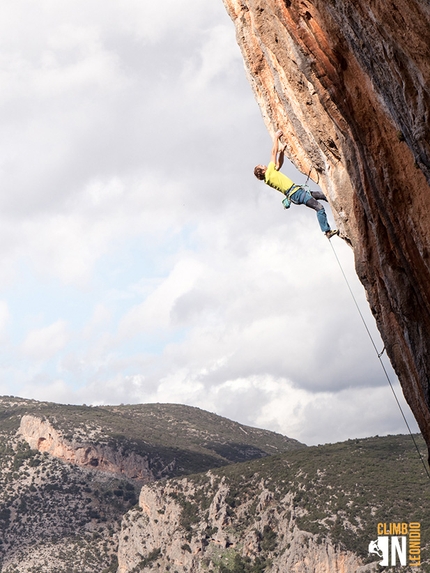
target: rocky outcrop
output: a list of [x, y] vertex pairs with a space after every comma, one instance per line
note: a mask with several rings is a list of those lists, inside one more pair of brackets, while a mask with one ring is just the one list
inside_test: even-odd
[[216, 481], [209, 474], [210, 482], [207, 489], [187, 479], [159, 484], [144, 486], [141, 492], [138, 510], [132, 510], [124, 518], [120, 536], [118, 557], [119, 565], [118, 573], [145, 572], [156, 570], [194, 573], [208, 571], [248, 571], [250, 566], [272, 573], [292, 572], [297, 573], [362, 573], [376, 571], [377, 564], [366, 565], [353, 553], [341, 550], [329, 541], [300, 530], [295, 523], [300, 511], [294, 506], [292, 493], [279, 500], [262, 483], [254, 498], [245, 503], [229, 500], [231, 492], [224, 480]]
[[68, 462], [93, 469], [120, 474], [143, 483], [154, 480], [206, 471], [232, 463], [265, 457], [270, 454], [306, 448], [306, 446], [295, 440], [270, 431], [248, 427], [199, 409], [186, 406], [170, 404], [149, 404], [143, 405], [91, 407], [83, 406], [65, 406], [43, 403], [17, 405], [15, 415], [13, 405], [0, 399], [0, 415], [13, 419], [13, 424], [34, 450], [45, 451]]
[[[85, 426], [89, 443], [111, 434], [111, 429], [80, 424], [78, 430], [61, 417], [61, 407], [48, 417], [29, 416], [22, 421], [21, 434], [10, 422], [0, 424], [1, 452], [0, 465], [0, 569], [3, 573], [56, 572], [61, 571], [133, 573], [148, 571], [187, 573], [258, 573], [324, 573], [372, 571], [376, 564], [366, 566], [368, 543], [377, 537], [376, 524], [391, 519], [424, 524], [430, 508], [426, 487], [416, 487], [426, 481], [419, 459], [411, 451], [410, 436], [380, 437], [294, 450], [171, 480], [159, 480], [143, 486], [121, 473], [98, 471], [90, 464], [82, 466], [70, 462], [78, 445], [73, 442], [77, 435], [81, 446], [85, 441]], [[423, 537], [422, 562], [424, 568], [429, 565], [428, 550]], [[122, 447], [123, 452], [135, 445], [131, 437]], [[420, 449], [425, 442], [417, 438]], [[405, 498], [415, 501], [405, 505]], [[69, 438], [72, 427], [75, 438]], [[204, 454], [201, 463], [206, 466]]]
[[346, 2], [342, 0], [223, 0], [236, 26], [238, 42], [241, 48], [251, 84], [269, 131], [282, 128], [286, 136], [287, 154], [296, 166], [320, 185], [328, 197], [342, 236], [353, 247], [357, 273], [365, 288], [371, 308], [406, 397], [428, 445], [430, 441], [430, 400], [429, 393], [430, 359], [430, 211], [428, 204], [430, 193], [430, 128], [429, 124], [430, 90], [430, 6], [426, 0], [369, 0]]
[[68, 463], [87, 468], [124, 476], [130, 479], [141, 481], [145, 483], [150, 482], [155, 479], [150, 469], [148, 459], [144, 458], [133, 452], [125, 453], [115, 450], [104, 445], [96, 445], [89, 443], [69, 442], [64, 439], [61, 433], [52, 426], [50, 422], [31, 415], [24, 415], [21, 420], [19, 435], [24, 438], [31, 448], [41, 452], [45, 452]]

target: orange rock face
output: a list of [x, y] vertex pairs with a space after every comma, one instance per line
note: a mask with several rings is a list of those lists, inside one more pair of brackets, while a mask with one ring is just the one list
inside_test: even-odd
[[289, 157], [298, 168], [321, 186], [328, 197], [339, 229], [354, 250], [357, 273], [365, 288], [372, 311], [407, 400], [417, 420], [426, 442], [430, 447], [430, 186], [430, 4], [420, 0], [223, 0], [235, 24], [249, 79], [269, 131], [283, 129]]

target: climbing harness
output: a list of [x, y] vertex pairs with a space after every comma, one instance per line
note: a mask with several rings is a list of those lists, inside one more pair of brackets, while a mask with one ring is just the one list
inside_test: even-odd
[[301, 185], [297, 184], [293, 184], [288, 190], [286, 193], [285, 197], [282, 201], [282, 203], [284, 207], [284, 209], [286, 209], [290, 208], [291, 204], [291, 197], [297, 190], [302, 189], [309, 192], [311, 195], [311, 191], [308, 183], [312, 170], [312, 166], [307, 176], [307, 178], [305, 184]]
[[430, 479], [430, 472], [426, 465], [410, 427], [402, 408], [384, 364], [381, 357], [386, 349], [385, 345], [381, 352], [379, 352], [363, 315], [355, 297], [337, 254], [334, 248], [332, 241], [329, 241], [335, 257], [353, 300], [375, 351], [388, 382], [395, 399], [399, 408], [404, 421], [411, 437], [428, 478]]

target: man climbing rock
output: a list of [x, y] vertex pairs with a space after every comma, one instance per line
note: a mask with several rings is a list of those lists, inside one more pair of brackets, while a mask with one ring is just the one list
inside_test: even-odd
[[299, 205], [303, 204], [315, 210], [317, 215], [318, 221], [321, 229], [329, 239], [338, 234], [338, 230], [331, 230], [324, 207], [318, 200], [328, 201], [325, 196], [321, 191], [309, 191], [299, 185], [295, 185], [293, 181], [279, 171], [283, 164], [284, 160], [284, 152], [286, 145], [279, 141], [283, 133], [280, 129], [275, 135], [271, 155], [271, 160], [268, 166], [262, 165], [257, 165], [254, 170], [254, 174], [259, 180], [263, 180], [266, 184], [286, 195], [283, 203], [286, 208], [290, 207], [290, 202]]

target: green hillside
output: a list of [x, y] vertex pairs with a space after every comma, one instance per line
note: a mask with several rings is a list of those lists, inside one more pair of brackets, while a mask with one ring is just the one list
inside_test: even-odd
[[107, 445], [124, 453], [132, 451], [143, 457], [150, 457], [155, 473], [175, 461], [175, 465], [169, 476], [187, 474], [246, 460], [306, 447], [298, 441], [270, 431], [249, 427], [194, 407], [172, 404], [153, 404], [110, 406], [75, 406], [33, 401], [3, 396], [0, 400], [0, 432], [17, 432], [22, 415], [28, 414], [48, 420], [60, 432], [66, 441], [89, 442], [96, 445]]
[[30, 415], [48, 421], [71, 446], [85, 445], [106, 446], [125, 458], [131, 451], [149, 460], [154, 475], [164, 467], [163, 477], [185, 475], [223, 466], [239, 461], [267, 456], [273, 452], [282, 452], [306, 447], [297, 441], [275, 433], [245, 426], [196, 408], [179, 405], [162, 404], [91, 407], [63, 405], [11, 397], [0, 397], [0, 559], [2, 573], [42, 573], [58, 571], [69, 573], [116, 571], [117, 538], [122, 517], [138, 500], [141, 483], [125, 477], [72, 465], [30, 448], [17, 434], [23, 415]]
[[[169, 483], [180, 483], [180, 476], [187, 475], [194, 492], [192, 498], [178, 497], [183, 506], [184, 547], [191, 546], [195, 537], [209, 535], [205, 515], [218, 486], [222, 481], [230, 490], [225, 502], [233, 533], [239, 539], [243, 530], [259, 531], [258, 497], [264, 489], [271, 492], [272, 498], [266, 515], [270, 528], [259, 527], [261, 554], [251, 563], [232, 548], [215, 572], [248, 573], [263, 571], [279, 552], [282, 524], [288, 512], [285, 498], [293, 498], [295, 511], [294, 523], [300, 530], [314, 534], [321, 540], [328, 539], [366, 559], [369, 540], [377, 538], [376, 523], [419, 521], [422, 532], [422, 558], [428, 562], [430, 519], [430, 481], [425, 473], [409, 436], [377, 437], [315, 447], [306, 447], [296, 441], [272, 432], [247, 427], [198, 409], [179, 405], [154, 404], [150, 405], [89, 407], [85, 406], [66, 406], [7, 397], [0, 400], [0, 552], [2, 573], [115, 573], [117, 568], [118, 537], [123, 516], [137, 504], [141, 484], [122, 476], [73, 465], [31, 449], [16, 433], [23, 415], [29, 414], [48, 421], [71, 443], [103, 444], [124, 455], [132, 451], [149, 458], [154, 465], [176, 459]], [[422, 453], [426, 455], [425, 443], [417, 436]], [[150, 487], [163, 489], [163, 482], [156, 482]]]
[[[197, 488], [195, 499], [204, 501], [188, 512], [202, 515], [218, 483], [222, 480], [230, 489], [227, 501], [229, 515], [235, 520], [234, 530], [238, 531], [247, 527], [252, 520], [259, 521], [254, 502], [263, 488], [273, 492], [273, 501], [277, 514], [282, 514], [283, 501], [287, 494], [292, 494], [296, 513], [295, 525], [302, 530], [317, 535], [320, 540], [327, 538], [342, 548], [353, 552], [369, 562], [377, 558], [368, 556], [368, 543], [377, 537], [377, 523], [419, 522], [421, 526], [422, 561], [427, 563], [420, 570], [430, 572], [430, 482], [409, 434], [392, 436], [350, 440], [341, 443], [318, 446], [231, 466], [210, 472], [219, 479], [215, 483], [206, 476], [192, 476]], [[424, 458], [428, 450], [421, 436], [415, 436]], [[263, 552], [259, 562], [270, 561], [270, 552]], [[273, 523], [274, 538], [277, 534], [276, 518]], [[248, 570], [239, 559], [245, 569], [236, 569], [246, 573]]]

